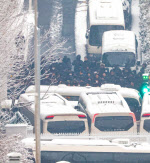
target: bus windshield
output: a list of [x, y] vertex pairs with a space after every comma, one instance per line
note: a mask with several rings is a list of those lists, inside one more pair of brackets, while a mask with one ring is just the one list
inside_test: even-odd
[[91, 26], [90, 31], [89, 40], [89, 44], [93, 46], [101, 46], [102, 44], [102, 36], [105, 31], [114, 30], [123, 30], [124, 28], [123, 26], [117, 25], [93, 25], [95, 26]]
[[95, 162], [100, 163], [114, 163], [118, 162], [125, 163], [130, 162], [135, 163], [139, 162], [140, 163], [145, 163], [150, 161], [150, 154], [148, 153], [132, 153], [110, 152], [89, 152], [67, 151], [41, 151], [41, 163], [52, 163], [60, 161], [68, 161], [72, 163], [82, 162], [83, 163], [87, 163], [87, 162], [91, 163]]
[[82, 133], [85, 129], [85, 122], [83, 121], [67, 121], [63, 120], [65, 121], [54, 121], [48, 122], [47, 130], [51, 133], [55, 134], [55, 133], [59, 134], [60, 133]]
[[135, 54], [131, 52], [106, 52], [108, 53], [104, 53], [102, 58], [102, 62], [104, 63], [106, 67], [115, 67], [113, 66], [125, 67], [127, 65], [131, 67], [135, 66]]
[[95, 127], [101, 131], [128, 131], [133, 125], [133, 118], [130, 116], [105, 116], [103, 117], [96, 117], [95, 122]]

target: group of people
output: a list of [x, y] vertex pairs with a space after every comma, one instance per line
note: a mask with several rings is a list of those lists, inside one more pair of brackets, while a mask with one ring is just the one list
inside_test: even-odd
[[[89, 58], [85, 57], [83, 62], [81, 59], [81, 55], [77, 55], [75, 60], [71, 63], [71, 59], [66, 56], [62, 59], [62, 62], [60, 62], [52, 63], [48, 68], [44, 69], [41, 71], [41, 75], [46, 74], [47, 73], [47, 74], [45, 78], [41, 79], [41, 85], [48, 85], [53, 84], [51, 85], [65, 84], [69, 86], [91, 86], [98, 87], [106, 83], [111, 83], [121, 85], [122, 87], [126, 87], [130, 88], [139, 89], [142, 83], [142, 75], [144, 72], [145, 67], [146, 69], [146, 64], [143, 64], [141, 69], [139, 73], [138, 74], [134, 71], [132, 71], [130, 67], [127, 66], [122, 69], [124, 70], [122, 70], [117, 66], [113, 67], [109, 72], [109, 69], [105, 67], [105, 66], [102, 62], [101, 64], [92, 58]], [[50, 75], [46, 72], [50, 71], [51, 73]]]

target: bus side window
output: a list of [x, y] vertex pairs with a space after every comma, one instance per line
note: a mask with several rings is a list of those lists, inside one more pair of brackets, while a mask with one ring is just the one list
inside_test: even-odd
[[126, 101], [131, 111], [134, 112], [135, 116], [136, 116], [136, 120], [139, 120], [140, 119], [141, 109], [141, 105], [138, 100], [137, 100], [133, 98], [125, 98]]

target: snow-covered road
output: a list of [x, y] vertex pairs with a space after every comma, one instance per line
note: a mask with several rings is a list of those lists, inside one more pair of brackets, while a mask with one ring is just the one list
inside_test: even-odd
[[76, 51], [76, 55], [80, 54], [81, 55], [81, 59], [84, 60], [84, 58], [86, 55], [86, 40], [85, 36], [87, 28], [87, 24], [86, 20], [87, 16], [87, 4], [86, 0], [78, 0], [77, 7], [76, 6], [75, 22], [75, 43]]
[[138, 60], [139, 58], [142, 62], [141, 49], [141, 42], [139, 38], [140, 38], [139, 33], [140, 30], [139, 25], [140, 20], [139, 17], [140, 11], [139, 4], [139, 0], [132, 0], [132, 4], [131, 2], [132, 7], [131, 11], [132, 17], [132, 23], [131, 30], [134, 31], [137, 37], [138, 43]]

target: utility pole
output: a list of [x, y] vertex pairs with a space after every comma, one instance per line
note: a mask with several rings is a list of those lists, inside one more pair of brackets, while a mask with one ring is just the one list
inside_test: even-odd
[[32, 9], [32, 0], [29, 0], [29, 11], [33, 10]]
[[36, 163], [41, 163], [41, 159], [40, 146], [40, 53], [39, 55], [40, 51], [39, 45], [40, 47], [39, 40], [38, 23], [38, 15], [37, 6], [38, 8], [37, 0], [34, 0], [34, 6], [35, 16], [35, 20], [34, 37], [34, 51], [35, 67], [35, 113], [34, 117], [35, 121], [34, 119], [35, 132], [36, 148]]

